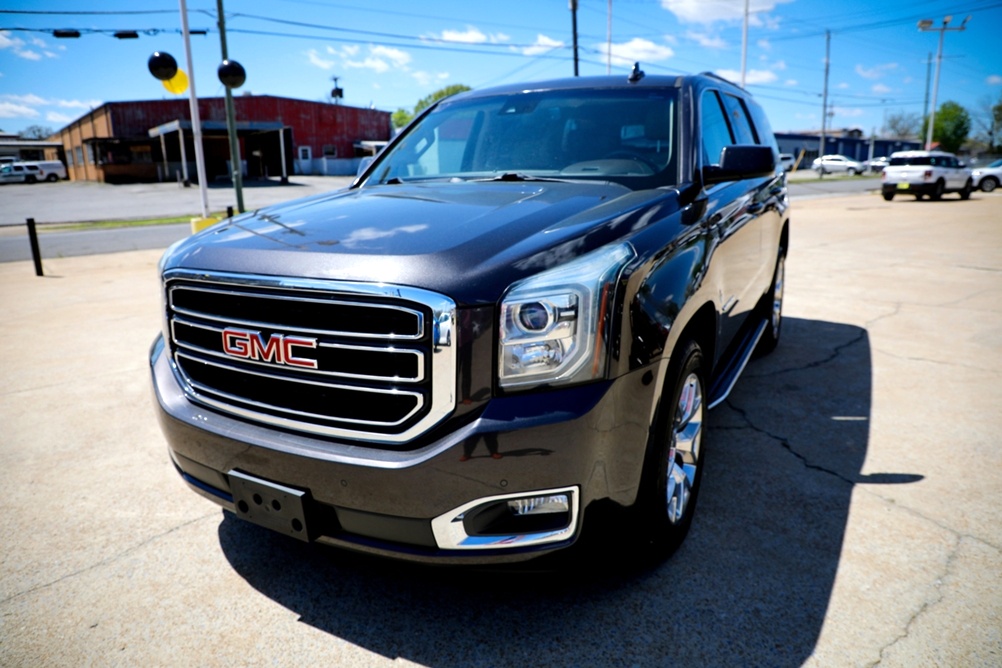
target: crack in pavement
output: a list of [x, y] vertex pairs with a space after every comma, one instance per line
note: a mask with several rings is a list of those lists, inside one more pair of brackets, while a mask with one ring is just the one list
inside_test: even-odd
[[191, 525], [219, 515], [217, 512], [212, 512], [175, 526], [166, 531], [148, 538], [139, 543], [85, 567], [59, 577], [52, 581], [32, 586], [25, 590], [15, 593], [0, 601], [0, 607], [16, 599], [53, 586], [62, 582], [119, 560], [162, 538]]
[[942, 587], [944, 579], [949, 576], [953, 564], [959, 551], [962, 539], [953, 532], [954, 534], [954, 541], [942, 570], [935, 578], [935, 587], [936, 595], [933, 600], [926, 600], [911, 616], [905, 624], [903, 632], [882, 647], [881, 647], [876, 661], [869, 664], [869, 668], [873, 668], [881, 664], [885, 658], [885, 654], [895, 645], [909, 637], [913, 626], [920, 616], [943, 601], [945, 597]]

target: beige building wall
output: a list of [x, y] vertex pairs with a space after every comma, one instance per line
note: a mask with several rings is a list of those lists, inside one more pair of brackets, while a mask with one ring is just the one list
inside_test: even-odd
[[110, 138], [114, 136], [110, 108], [104, 105], [84, 116], [60, 131], [59, 140], [63, 143], [66, 159], [68, 176], [72, 180], [104, 181], [103, 172], [100, 165], [102, 159], [96, 153], [93, 144], [89, 144], [86, 140], [94, 138]]

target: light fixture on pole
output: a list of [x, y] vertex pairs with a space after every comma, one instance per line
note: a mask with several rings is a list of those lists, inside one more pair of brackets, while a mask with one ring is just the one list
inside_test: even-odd
[[948, 31], [963, 31], [971, 16], [967, 16], [958, 27], [948, 27], [952, 17], [948, 15], [944, 19], [941, 26], [934, 28], [934, 23], [930, 18], [919, 21], [917, 25], [919, 30], [925, 32], [940, 32], [939, 36], [935, 75], [931, 108], [928, 121], [925, 146], [927, 150], [931, 149], [937, 100], [944, 35]]

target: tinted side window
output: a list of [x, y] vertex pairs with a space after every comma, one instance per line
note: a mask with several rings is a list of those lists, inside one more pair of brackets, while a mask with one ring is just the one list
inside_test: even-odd
[[730, 122], [736, 136], [736, 144], [750, 145], [759, 143], [755, 137], [747, 111], [742, 101], [738, 98], [729, 94], [725, 94], [724, 99]]
[[719, 164], [721, 153], [724, 147], [735, 143], [723, 108], [717, 94], [713, 91], [707, 91], [703, 93], [701, 104], [701, 121], [703, 156], [704, 165]]
[[754, 101], [750, 101], [747, 108], [754, 123], [753, 129], [756, 133], [757, 143], [761, 145], [772, 146], [778, 153], [778, 146], [772, 129], [767, 117], [761, 107], [757, 105]]

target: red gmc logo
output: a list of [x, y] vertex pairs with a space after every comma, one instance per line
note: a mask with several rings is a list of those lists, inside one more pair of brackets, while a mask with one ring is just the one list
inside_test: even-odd
[[222, 331], [223, 351], [228, 355], [245, 359], [314, 369], [318, 368], [317, 360], [294, 355], [294, 348], [317, 348], [317, 340], [313, 338], [278, 334], [272, 334], [266, 340], [259, 332], [228, 328]]

